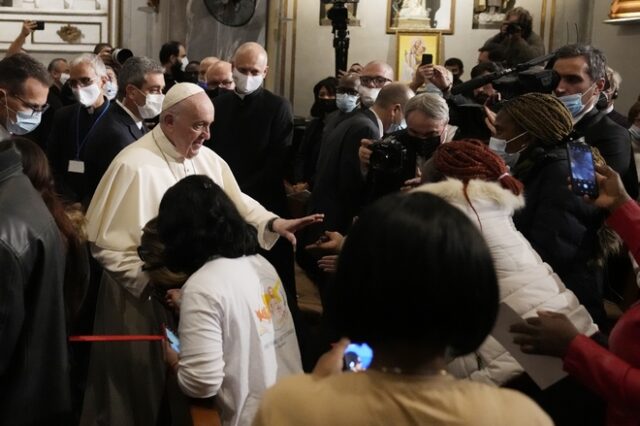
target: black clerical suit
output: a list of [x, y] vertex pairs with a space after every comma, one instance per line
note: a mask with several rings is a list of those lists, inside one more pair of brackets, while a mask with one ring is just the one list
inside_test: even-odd
[[614, 109], [613, 108], [607, 115], [610, 119], [622, 127], [626, 129], [628, 129], [631, 125], [632, 124], [628, 121], [628, 117], [620, 113]]
[[[215, 119], [211, 127], [211, 138], [205, 144], [221, 156], [229, 165], [242, 191], [261, 203], [264, 207], [282, 217], [289, 217], [283, 180], [285, 171], [284, 166], [293, 135], [293, 117], [289, 101], [262, 88], [242, 97], [231, 91], [221, 94], [214, 99]], [[282, 280], [292, 307], [296, 307], [293, 248], [287, 240], [280, 238], [274, 247], [261, 253], [273, 264]]]
[[361, 172], [358, 150], [362, 139], [370, 139], [375, 140], [380, 138], [380, 129], [375, 114], [369, 109], [358, 111], [343, 121], [334, 129], [326, 134], [321, 146], [316, 172], [315, 186], [310, 199], [310, 212], [315, 213], [324, 213], [325, 217], [322, 225], [323, 229], [346, 233], [360, 209], [364, 200], [365, 181]]
[[[96, 121], [103, 119], [110, 105], [109, 101], [105, 99], [104, 103], [97, 109], [86, 108], [79, 103], [61, 108], [55, 115], [52, 129], [47, 142], [47, 154], [55, 179], [57, 191], [67, 200], [73, 202], [85, 202], [88, 195], [85, 158], [87, 150], [88, 141], [96, 135], [95, 128]], [[84, 172], [80, 171], [84, 168]]]
[[584, 136], [587, 143], [591, 146], [598, 148], [608, 165], [621, 175], [622, 180], [628, 193], [635, 199], [638, 197], [638, 182], [635, 163], [633, 159], [630, 137], [628, 130], [620, 126], [607, 117], [605, 113], [594, 108], [586, 114], [574, 125], [574, 129], [580, 134]]
[[141, 130], [137, 125], [133, 118], [128, 114], [118, 102], [114, 102], [105, 115], [96, 125], [92, 133], [91, 137], [87, 142], [84, 155], [85, 161], [85, 171], [87, 186], [87, 201], [89, 201], [103, 176], [112, 161], [119, 152], [127, 146], [143, 136], [147, 132], [143, 124]]

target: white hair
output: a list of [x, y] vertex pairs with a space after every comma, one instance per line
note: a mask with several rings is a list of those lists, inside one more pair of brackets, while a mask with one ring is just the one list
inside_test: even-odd
[[411, 99], [406, 103], [404, 115], [408, 116], [411, 111], [420, 111], [432, 118], [438, 120], [442, 120], [448, 123], [449, 117], [449, 109], [447, 103], [440, 95], [432, 93], [424, 93], [417, 95]]
[[98, 55], [87, 53], [85, 53], [73, 59], [70, 64], [70, 68], [80, 64], [86, 64], [93, 68], [95, 72], [98, 77], [107, 77], [107, 70], [105, 65]]

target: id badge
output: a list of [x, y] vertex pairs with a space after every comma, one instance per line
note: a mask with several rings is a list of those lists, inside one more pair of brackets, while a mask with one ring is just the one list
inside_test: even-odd
[[83, 174], [85, 171], [84, 163], [83, 161], [75, 160], [70, 160], [68, 166], [68, 171], [72, 173], [78, 173]]

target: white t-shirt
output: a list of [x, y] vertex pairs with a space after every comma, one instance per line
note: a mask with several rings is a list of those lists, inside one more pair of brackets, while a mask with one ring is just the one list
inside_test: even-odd
[[273, 266], [259, 254], [234, 259], [220, 258], [208, 262], [191, 276], [183, 287], [179, 332], [181, 347], [178, 380], [183, 393], [196, 398], [207, 398], [215, 395], [224, 425], [240, 425], [251, 424], [260, 403], [263, 393], [279, 379], [302, 371], [301, 360], [292, 317], [286, 302], [286, 296], [281, 282]]

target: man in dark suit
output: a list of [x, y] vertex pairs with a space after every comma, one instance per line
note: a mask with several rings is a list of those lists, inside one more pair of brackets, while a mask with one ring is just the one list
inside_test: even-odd
[[632, 124], [628, 121], [628, 117], [620, 113], [614, 109], [614, 104], [619, 95], [619, 91], [622, 79], [619, 73], [607, 65], [606, 70], [606, 82], [605, 89], [602, 93], [598, 102], [597, 107], [607, 115], [610, 119], [627, 130]]
[[124, 148], [144, 135], [146, 130], [142, 120], [153, 118], [159, 114], [164, 97], [163, 93], [164, 85], [163, 67], [154, 60], [144, 57], [132, 57], [125, 62], [118, 75], [118, 92], [115, 103], [96, 127], [93, 136], [87, 145], [85, 157], [88, 192], [87, 202], [90, 200], [100, 180], [115, 156]]
[[[289, 102], [261, 87], [268, 70], [268, 57], [263, 47], [256, 43], [249, 42], [242, 45], [236, 50], [233, 61], [232, 77], [235, 83], [235, 89], [221, 94], [214, 98], [215, 120], [210, 128], [211, 139], [204, 144], [212, 149], [228, 163], [242, 191], [253, 198], [269, 210], [280, 216], [288, 216], [284, 179], [284, 164], [292, 141], [293, 131], [293, 116]], [[262, 255], [272, 263], [281, 279], [288, 296], [289, 306], [296, 310], [295, 284], [293, 250], [290, 243], [285, 239], [280, 239], [270, 251], [261, 251]]]
[[316, 172], [316, 181], [310, 201], [311, 212], [321, 212], [326, 214], [321, 228], [346, 234], [354, 218], [358, 214], [364, 200], [365, 181], [358, 154], [362, 139], [376, 140], [381, 139], [384, 134], [401, 128], [404, 121], [404, 106], [414, 93], [405, 85], [400, 83], [392, 83], [383, 87], [371, 108], [358, 111], [343, 121], [332, 131], [326, 134], [321, 147]]
[[103, 118], [110, 105], [103, 93], [103, 87], [107, 80], [107, 75], [105, 66], [100, 58], [92, 54], [84, 54], [71, 61], [69, 84], [78, 103], [61, 108], [55, 114], [52, 128], [47, 140], [47, 154], [54, 175], [57, 191], [67, 200], [73, 202], [82, 202], [86, 195], [85, 155], [87, 143], [95, 134], [94, 130], [96, 123]]
[[627, 191], [634, 199], [638, 197], [638, 182], [635, 165], [632, 155], [630, 136], [628, 131], [614, 122], [595, 107], [601, 92], [605, 89], [606, 67], [605, 57], [601, 51], [589, 45], [575, 44], [564, 46], [557, 50], [553, 68], [560, 77], [560, 81], [555, 90], [555, 95], [567, 106], [574, 118], [574, 127], [577, 132], [584, 136], [587, 143], [599, 150], [609, 166], [621, 175]]

